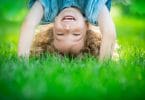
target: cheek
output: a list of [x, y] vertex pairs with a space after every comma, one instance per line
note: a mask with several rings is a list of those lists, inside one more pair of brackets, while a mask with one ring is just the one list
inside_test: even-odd
[[54, 23], [54, 31], [57, 31], [61, 26], [59, 22], [58, 21]]
[[87, 28], [87, 24], [83, 21], [78, 21], [75, 26], [77, 28], [81, 30], [82, 32], [82, 30], [86, 30]]
[[56, 33], [63, 33], [63, 29], [61, 24], [58, 22], [59, 23], [55, 23], [53, 29], [54, 36]]
[[61, 21], [60, 17], [57, 17], [55, 20], [54, 24], [54, 28], [56, 28], [56, 29], [60, 27], [61, 27]]

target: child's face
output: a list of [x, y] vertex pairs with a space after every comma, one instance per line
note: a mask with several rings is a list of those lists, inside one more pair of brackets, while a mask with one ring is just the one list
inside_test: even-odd
[[74, 8], [67, 8], [65, 9], [59, 13], [58, 17], [55, 19], [54, 26], [54, 42], [53, 42], [56, 49], [60, 51], [60, 52], [65, 54], [70, 53], [76, 54], [80, 52], [80, 51], [84, 46], [85, 37], [87, 29], [87, 25], [85, 20], [79, 10], [78, 10]]

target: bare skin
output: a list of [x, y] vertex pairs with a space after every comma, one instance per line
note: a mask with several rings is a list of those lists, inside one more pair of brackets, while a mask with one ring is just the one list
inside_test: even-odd
[[[73, 53], [77, 53], [83, 48], [84, 44], [85, 35], [88, 28], [82, 15], [77, 9], [73, 8], [67, 8], [60, 12], [60, 13], [56, 18], [55, 22], [54, 23], [54, 46], [59, 50], [64, 53], [73, 52]], [[31, 44], [32, 44], [32, 40], [34, 36], [34, 32], [35, 28], [39, 23], [43, 15], [43, 8], [39, 2], [37, 0], [31, 9], [22, 26], [20, 38], [18, 53], [19, 56], [28, 57], [29, 57]], [[105, 5], [104, 5], [103, 9], [100, 12], [98, 20], [99, 25], [103, 38], [100, 51], [99, 59], [101, 60], [110, 58], [112, 55], [113, 50], [116, 36], [115, 29], [113, 22], [111, 18], [108, 10]]]
[[106, 6], [104, 6], [102, 10], [101, 10], [98, 18], [98, 22], [100, 29], [100, 30], [102, 34], [102, 41], [101, 46], [100, 53], [99, 57], [100, 61], [111, 58], [113, 54], [115, 43], [116, 38], [116, 34], [115, 27], [109, 12]]
[[59, 13], [58, 17], [55, 19], [54, 26], [54, 44], [55, 48], [59, 50], [61, 52], [65, 54], [70, 53], [70, 52], [76, 54], [78, 54], [80, 51], [84, 46], [85, 37], [87, 29], [87, 25], [84, 18], [83, 17], [79, 10], [78, 10], [74, 8], [67, 8], [65, 9]]

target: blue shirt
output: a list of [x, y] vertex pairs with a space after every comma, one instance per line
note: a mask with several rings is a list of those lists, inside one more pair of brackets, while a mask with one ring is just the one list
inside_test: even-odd
[[[97, 25], [97, 21], [99, 13], [99, 12], [105, 4], [107, 6], [108, 10], [110, 10], [111, 4], [111, 0], [39, 0], [39, 1], [43, 7], [44, 9], [44, 15], [42, 21], [43, 24], [47, 23], [51, 23], [54, 22], [55, 18], [59, 13], [59, 12], [65, 8], [70, 7], [75, 7], [79, 8], [81, 12], [87, 20], [91, 23], [95, 25]], [[33, 7], [32, 6], [36, 0], [29, 0], [29, 7]]]

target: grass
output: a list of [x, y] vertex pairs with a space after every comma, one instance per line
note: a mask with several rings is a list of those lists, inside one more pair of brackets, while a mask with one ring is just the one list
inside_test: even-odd
[[121, 59], [117, 62], [114, 61], [108, 62], [107, 61], [103, 64], [98, 63], [95, 58], [86, 55], [85, 59], [72, 59], [66, 58], [62, 59], [55, 55], [48, 55], [44, 57], [40, 58], [32, 58], [29, 60], [19, 59], [15, 56], [8, 56], [3, 55], [0, 60], [1, 64], [0, 83], [1, 97], [8, 99], [12, 98], [23, 99], [27, 99], [62, 98], [99, 98], [108, 99], [106, 98], [115, 99], [123, 99], [121, 98], [130, 99], [139, 99], [144, 98], [144, 94], [145, 92], [144, 88], [145, 84], [145, 59], [144, 61], [145, 54], [140, 54], [141, 51], [131, 51], [135, 52], [130, 58], [128, 55], [128, 59]]
[[118, 40], [120, 47], [119, 52], [120, 56], [118, 61], [105, 61], [104, 63], [100, 63], [94, 58], [88, 55], [87, 55], [82, 59], [77, 58], [73, 59], [66, 57], [62, 58], [56, 55], [48, 54], [40, 58], [30, 58], [29, 60], [23, 59], [18, 59], [17, 54], [18, 32], [19, 24], [10, 28], [6, 28], [8, 26], [4, 26], [7, 30], [4, 31], [5, 34], [0, 33], [0, 39], [2, 40], [0, 43], [0, 98], [3, 99], [46, 99], [50, 98], [57, 99], [63, 98], [64, 99], [109, 99], [135, 99], [144, 100], [145, 98], [145, 53], [145, 45], [144, 47], [145, 39], [144, 41], [145, 35], [145, 30], [144, 23], [145, 19], [136, 19], [132, 17], [121, 17], [115, 20], [118, 36]]

